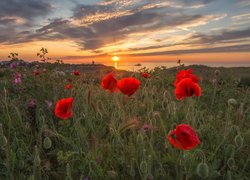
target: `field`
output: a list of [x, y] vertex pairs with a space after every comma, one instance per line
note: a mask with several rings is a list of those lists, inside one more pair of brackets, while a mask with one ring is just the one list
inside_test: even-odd
[[[121, 71], [110, 68], [101, 68], [92, 72], [86, 72], [80, 68], [60, 64], [52, 65], [39, 63], [39, 65], [19, 66], [14, 68], [2, 67], [0, 73], [0, 179], [78, 179], [98, 179], [154, 179], [158, 180], [163, 179], [219, 179], [246, 180], [250, 178], [250, 146], [250, 104], [249, 77], [250, 68], [213, 68], [197, 65], [167, 69], [160, 67], [150, 71], [141, 69], [150, 73], [151, 78], [144, 78], [140, 73]], [[198, 76], [201, 93], [200, 97], [193, 96], [180, 100], [176, 100], [174, 81], [179, 70], [193, 68], [193, 73]], [[111, 93], [100, 86], [103, 77], [107, 74], [112, 70], [118, 79], [130, 76], [137, 78], [140, 82], [140, 88], [132, 95], [128, 97], [119, 92]], [[168, 135], [178, 124], [188, 124], [194, 129], [201, 143], [191, 150], [179, 150], [169, 143]], [[61, 98], [73, 97], [73, 116], [65, 120], [56, 117], [54, 111], [56, 104]], [[72, 74], [73, 68], [78, 68], [80, 76]], [[71, 82], [73, 88], [66, 90], [65, 86]], [[21, 73], [20, 79], [16, 73]]]

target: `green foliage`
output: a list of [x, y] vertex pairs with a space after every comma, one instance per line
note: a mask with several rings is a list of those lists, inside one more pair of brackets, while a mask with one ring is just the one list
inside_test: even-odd
[[[0, 92], [0, 117], [1, 121], [0, 136], [0, 179], [82, 179], [86, 176], [90, 179], [199, 179], [249, 179], [249, 147], [250, 93], [248, 88], [239, 86], [225, 70], [216, 71], [212, 69], [205, 74], [205, 67], [193, 67], [194, 71], [200, 78], [200, 84], [202, 88], [202, 96], [188, 98], [178, 102], [174, 95], [173, 81], [177, 72], [176, 69], [157, 68], [153, 70], [144, 69], [152, 75], [150, 79], [145, 79], [138, 73], [119, 71], [115, 72], [119, 78], [129, 75], [136, 77], [141, 81], [141, 89], [127, 100], [122, 94], [116, 93], [112, 94], [103, 90], [100, 86], [100, 80], [105, 74], [107, 70], [86, 74], [82, 73], [78, 78], [70, 73], [73, 67], [58, 63], [56, 68], [69, 69], [65, 76], [57, 76], [51, 64], [46, 64], [47, 72], [35, 77], [30, 68], [19, 67], [18, 71], [22, 74], [22, 85], [13, 85], [13, 72], [7, 69], [1, 69]], [[173, 148], [167, 140], [167, 135], [176, 125], [182, 123], [190, 124], [198, 134], [201, 144], [195, 149], [188, 151], [183, 151]], [[66, 121], [57, 119], [54, 114], [54, 106], [59, 99], [74, 96], [73, 109], [74, 116]], [[68, 79], [72, 79], [73, 88], [67, 91], [63, 88], [69, 83]], [[43, 49], [40, 53], [46, 58], [47, 51]], [[46, 100], [52, 101], [52, 107], [48, 107]], [[216, 84], [211, 83], [214, 78], [218, 80]], [[146, 124], [148, 129], [142, 128]], [[30, 103], [35, 101], [35, 105]]]

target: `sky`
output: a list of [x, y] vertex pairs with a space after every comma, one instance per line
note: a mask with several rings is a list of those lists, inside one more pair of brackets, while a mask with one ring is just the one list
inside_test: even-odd
[[61, 59], [65, 62], [72, 63], [87, 63], [93, 60], [102, 63], [107, 63], [111, 61], [112, 56], [119, 56], [121, 61], [138, 63], [143, 62], [166, 62], [180, 60], [197, 63], [208, 62], [250, 62], [250, 0], [0, 0], [0, 60], [7, 60], [7, 57], [10, 52], [15, 52], [19, 53], [19, 58], [30, 61], [40, 60], [36, 55], [42, 47], [48, 48], [48, 55], [52, 60]]

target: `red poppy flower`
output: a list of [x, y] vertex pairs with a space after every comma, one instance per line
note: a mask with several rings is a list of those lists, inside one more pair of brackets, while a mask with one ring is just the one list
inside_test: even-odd
[[69, 84], [65, 86], [65, 89], [68, 90], [72, 88], [72, 86], [73, 85]]
[[145, 78], [149, 78], [151, 75], [149, 73], [145, 72], [141, 72], [141, 75]]
[[37, 76], [40, 74], [38, 70], [34, 70], [33, 73], [36, 77]]
[[183, 150], [189, 150], [194, 148], [199, 144], [201, 143], [197, 135], [191, 126], [190, 126], [186, 124], [180, 124], [168, 135], [168, 139], [171, 144], [176, 148]]
[[73, 98], [71, 96], [70, 98], [62, 99], [57, 102], [55, 109], [55, 113], [56, 117], [61, 118], [59, 119], [63, 119], [65, 120], [71, 117], [72, 117], [73, 114], [72, 109]]
[[176, 74], [176, 79], [174, 83], [175, 86], [177, 86], [180, 81], [185, 78], [191, 78], [193, 82], [198, 83], [199, 79], [198, 77], [192, 74], [192, 70], [191, 68], [187, 70], [183, 70], [179, 71], [177, 75]]
[[182, 98], [189, 97], [194, 95], [198, 96], [201, 96], [201, 90], [200, 86], [196, 83], [193, 82], [191, 78], [185, 78], [181, 80], [176, 87], [175, 92], [176, 98], [179, 100], [184, 99]]
[[114, 92], [118, 91], [117, 84], [117, 79], [115, 77], [113, 72], [110, 72], [110, 73], [103, 77], [101, 84], [102, 88], [111, 91], [109, 92]]
[[73, 73], [75, 76], [79, 76], [80, 75], [79, 71], [75, 70], [74, 69]]
[[117, 85], [120, 91], [124, 94], [130, 96], [136, 92], [139, 88], [140, 84], [140, 81], [135, 78], [129, 77], [128, 78], [124, 78], [119, 81], [118, 81]]

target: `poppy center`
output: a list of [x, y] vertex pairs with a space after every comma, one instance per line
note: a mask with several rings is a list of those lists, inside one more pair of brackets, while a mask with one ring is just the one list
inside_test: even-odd
[[193, 88], [189, 89], [187, 89], [189, 88], [185, 89], [185, 94], [186, 92], [187, 96], [192, 96], [194, 93], [194, 89]]

